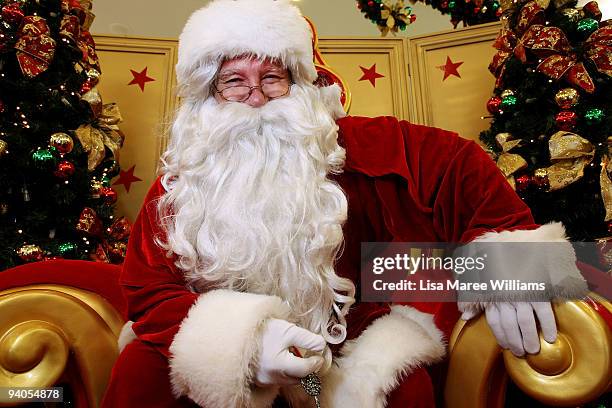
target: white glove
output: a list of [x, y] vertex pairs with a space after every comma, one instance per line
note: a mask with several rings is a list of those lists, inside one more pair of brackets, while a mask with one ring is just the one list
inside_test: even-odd
[[266, 322], [261, 341], [261, 346], [255, 378], [255, 383], [259, 386], [282, 385], [291, 385], [299, 383], [299, 379], [319, 370], [324, 363], [324, 359], [320, 356], [313, 356], [306, 358], [298, 357], [289, 352], [288, 348], [293, 346], [322, 353], [327, 343], [323, 337], [286, 321], [278, 319], [271, 319]]
[[[485, 305], [485, 313], [487, 321], [500, 346], [505, 349], [510, 349], [515, 356], [523, 356], [526, 352], [532, 354], [538, 353], [540, 349], [540, 344], [534, 311], [538, 318], [544, 339], [549, 343], [555, 342], [557, 337], [557, 327], [550, 302], [492, 302]], [[464, 312], [461, 318], [466, 321], [480, 314], [479, 310], [472, 309]]]

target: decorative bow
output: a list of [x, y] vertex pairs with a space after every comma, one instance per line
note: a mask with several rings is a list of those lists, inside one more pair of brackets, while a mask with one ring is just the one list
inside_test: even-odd
[[121, 217], [114, 222], [105, 232], [102, 226], [102, 222], [93, 208], [85, 207], [82, 212], [77, 223], [76, 229], [86, 236], [99, 238], [100, 242], [96, 247], [96, 250], [90, 255], [90, 259], [95, 261], [108, 263], [110, 262], [119, 263], [123, 261], [127, 248], [126, 243], [130, 233], [131, 227], [130, 223], [125, 217]]
[[[411, 8], [404, 6], [403, 0], [400, 0], [394, 3], [386, 0], [382, 2], [381, 12], [380, 10], [381, 19], [386, 21], [386, 25], [379, 25], [378, 27], [381, 32], [382, 36], [386, 36], [390, 32], [397, 33], [399, 28], [404, 27], [414, 22], [415, 17], [411, 16]], [[397, 24], [399, 20], [401, 23]]]
[[497, 165], [513, 188], [515, 187], [514, 173], [527, 167], [529, 165], [522, 156], [513, 153], [509, 153], [510, 150], [518, 146], [522, 143], [522, 139], [513, 139], [513, 136], [509, 133], [500, 133], [496, 135], [496, 140], [498, 144], [502, 149], [503, 153], [498, 156]]
[[50, 30], [44, 18], [37, 16], [25, 16], [22, 25], [18, 35], [19, 38], [15, 45], [17, 52], [17, 58], [23, 74], [30, 78], [33, 78], [47, 70], [53, 59], [56, 47], [56, 41], [49, 35]]
[[544, 11], [548, 6], [550, 0], [535, 0], [526, 4], [521, 9], [518, 16], [516, 27], [516, 31], [519, 36], [523, 34], [529, 27], [535, 24], [545, 24], [545, 15]]
[[[525, 63], [527, 57], [524, 49], [530, 49], [535, 55], [549, 55], [537, 66], [537, 70], [556, 80], [563, 78], [591, 94], [595, 89], [594, 83], [579, 57], [574, 51], [562, 30], [557, 27], [547, 27], [540, 25], [535, 25], [530, 27], [520, 40], [520, 44], [515, 49], [515, 55]], [[605, 75], [612, 76], [612, 26], [607, 26], [599, 29], [592, 33], [583, 45], [583, 59], [589, 59], [594, 63], [597, 70]]]
[[549, 149], [551, 160], [554, 163], [549, 167], [537, 170], [547, 175], [550, 187], [549, 191], [559, 190], [573, 183], [583, 177], [585, 167], [593, 160], [595, 154], [595, 150], [592, 144], [586, 139], [574, 133], [563, 131], [559, 131], [550, 137], [549, 144]]
[[512, 30], [508, 28], [503, 28], [492, 46], [499, 51], [494, 56], [489, 66], [489, 70], [496, 78], [496, 82], [495, 87], [499, 89], [503, 84], [503, 78], [505, 70], [505, 63], [515, 50], [517, 46], [517, 35], [520, 36], [531, 26], [535, 24], [542, 24], [546, 21], [544, 11], [548, 6], [550, 0], [533, 0], [522, 7], [519, 12], [516, 27], [516, 33]]
[[609, 168], [609, 161], [608, 157], [604, 157], [601, 168], [600, 179], [601, 194], [604, 206], [606, 212], [604, 221], [608, 221], [612, 220], [612, 181], [610, 180], [608, 166]]
[[92, 171], [105, 159], [105, 147], [109, 148], [112, 153], [114, 160], [119, 161], [119, 151], [124, 142], [124, 137], [118, 126], [122, 119], [118, 106], [114, 103], [103, 105], [101, 98], [96, 88], [94, 88], [81, 98], [89, 103], [96, 118], [95, 123], [80, 126], [75, 132], [84, 149], [88, 154], [88, 170]]
[[517, 42], [516, 36], [512, 30], [507, 29], [503, 29], [492, 46], [498, 50], [488, 67], [489, 71], [496, 77], [496, 81], [495, 88], [502, 88], [502, 80], [505, 70], [505, 63], [512, 54]]

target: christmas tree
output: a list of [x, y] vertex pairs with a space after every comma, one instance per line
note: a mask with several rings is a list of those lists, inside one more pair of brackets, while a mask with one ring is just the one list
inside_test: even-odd
[[111, 178], [120, 172], [116, 157], [124, 139], [117, 126], [121, 118], [114, 104], [103, 105], [95, 86], [100, 78], [100, 69], [93, 39], [88, 31], [93, 19], [90, 0], [32, 0], [12, 1], [0, 0], [0, 268], [4, 269], [21, 263], [56, 258], [88, 259], [121, 262], [130, 225], [124, 219], [114, 220], [112, 207], [118, 195], [110, 186]]
[[502, 30], [494, 45], [499, 50], [488, 68], [497, 78], [494, 95], [487, 103], [487, 109], [493, 115], [490, 129], [481, 133], [480, 138], [495, 158], [499, 167], [519, 194], [530, 207], [537, 222], [562, 221], [571, 239], [588, 242], [612, 233], [612, 190], [610, 156], [609, 150], [612, 139], [611, 101], [612, 97], [612, 20], [604, 21], [595, 1], [577, 9], [575, 0], [550, 0], [514, 1], [504, 10]]

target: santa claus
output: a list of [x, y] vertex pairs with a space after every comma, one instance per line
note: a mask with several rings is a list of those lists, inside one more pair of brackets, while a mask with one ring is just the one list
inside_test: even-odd
[[[180, 36], [177, 72], [181, 106], [172, 125], [169, 145], [161, 160], [160, 175], [152, 187], [134, 225], [121, 278], [133, 325], [125, 331], [135, 334], [118, 359], [103, 405], [107, 407], [222, 407], [315, 406], [315, 401], [302, 387], [317, 374], [323, 385], [318, 399], [323, 407], [434, 406], [434, 387], [427, 368], [445, 357], [445, 339], [458, 316], [456, 304], [399, 305], [359, 301], [360, 242], [467, 242], [476, 239], [512, 241], [514, 232], [527, 241], [565, 240], [562, 225], [539, 226], [481, 147], [452, 133], [389, 118], [344, 117], [337, 87], [317, 89], [310, 30], [298, 9], [285, 0], [217, 0], [192, 15]], [[550, 303], [463, 303], [466, 319], [486, 308], [488, 320], [501, 345], [518, 355], [539, 350], [536, 315], [546, 341], [555, 342], [556, 329]]]

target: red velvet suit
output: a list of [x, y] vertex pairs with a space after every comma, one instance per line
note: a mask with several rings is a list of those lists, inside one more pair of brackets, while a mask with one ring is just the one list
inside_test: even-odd
[[[478, 145], [445, 131], [398, 121], [392, 117], [371, 118], [347, 117], [339, 121], [339, 142], [346, 148], [347, 156], [344, 172], [335, 178], [348, 197], [348, 220], [344, 227], [346, 246], [336, 268], [338, 275], [353, 279], [359, 292], [360, 243], [366, 241], [394, 241], [417, 242], [469, 241], [490, 230], [536, 228], [529, 210], [516, 195], [494, 164]], [[133, 329], [138, 338], [127, 346], [116, 364], [103, 407], [138, 407], [194, 406], [186, 397], [176, 401], [171, 395], [168, 374], [169, 347], [182, 321], [200, 294], [190, 292], [186, 287], [181, 273], [154, 243], [153, 237], [161, 232], [155, 219], [155, 199], [165, 192], [158, 178], [149, 192], [139, 216], [134, 224], [120, 281], [127, 299], [129, 318], [135, 322]], [[426, 370], [422, 368], [414, 371], [388, 396], [389, 407], [425, 407], [433, 405], [433, 384]], [[357, 302], [347, 317], [349, 339], [355, 338], [375, 319], [390, 312], [390, 304]], [[435, 314], [436, 325], [448, 336], [458, 316], [455, 304], [416, 304], [420, 310]]]

